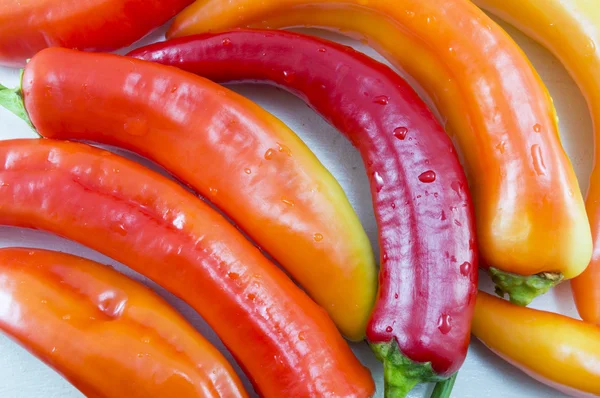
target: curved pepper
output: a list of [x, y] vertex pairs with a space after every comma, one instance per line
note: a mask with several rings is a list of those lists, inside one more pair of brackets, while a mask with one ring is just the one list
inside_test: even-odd
[[0, 0], [0, 65], [15, 66], [23, 66], [26, 60], [41, 50], [48, 47], [64, 47], [90, 51], [111, 51], [127, 46], [140, 39], [152, 30], [162, 25], [194, 0], [37, 0], [33, 1], [13, 0]]
[[[572, 0], [476, 0], [475, 3], [504, 19], [515, 26], [550, 50], [565, 66], [580, 88], [587, 100], [594, 123], [596, 142], [596, 160], [599, 153], [600, 137], [600, 54], [596, 47], [600, 42], [600, 9], [596, 2]], [[597, 162], [592, 175], [586, 204], [592, 230], [594, 249], [592, 261], [586, 271], [572, 281], [573, 292], [579, 313], [584, 320], [600, 325], [600, 168]]]
[[591, 257], [591, 234], [578, 184], [570, 163], [560, 144], [554, 108], [546, 88], [523, 53], [505, 32], [468, 0], [200, 0], [179, 14], [169, 32], [171, 37], [211, 31], [219, 31], [241, 26], [266, 27], [312, 26], [323, 27], [366, 39], [396, 66], [405, 71], [421, 85], [442, 115], [448, 133], [456, 139], [464, 157], [476, 208], [477, 229], [483, 266], [489, 269], [500, 291], [508, 293], [513, 301], [526, 304], [562, 279], [575, 277], [585, 269]]
[[239, 362], [262, 396], [283, 397], [305, 396], [326, 397], [334, 396], [367, 397], [373, 395], [374, 387], [369, 371], [360, 364], [326, 313], [273, 264], [220, 214], [176, 183], [135, 163], [105, 151], [82, 144], [40, 139], [0, 141], [0, 224], [45, 230], [81, 243], [121, 262], [151, 279], [186, 302], [206, 320]]
[[238, 81], [262, 81], [282, 87], [298, 95], [347, 137], [360, 150], [369, 174], [381, 248], [380, 289], [376, 306], [367, 329], [367, 337], [376, 354], [384, 363], [387, 396], [402, 395], [418, 382], [437, 380], [455, 373], [464, 361], [469, 342], [471, 318], [476, 294], [477, 264], [473, 210], [465, 176], [450, 140], [431, 112], [410, 86], [388, 67], [350, 48], [320, 39], [283, 31], [234, 31], [219, 34], [192, 36], [156, 44], [136, 50], [130, 56], [175, 66], [221, 82]]
[[125, 148], [154, 160], [208, 199], [227, 214], [266, 251], [282, 265], [330, 315], [344, 334], [354, 340], [364, 339], [366, 324], [374, 303], [377, 287], [377, 271], [370, 242], [357, 216], [338, 183], [300, 139], [278, 119], [247, 99], [210, 81], [176, 69], [111, 55], [89, 54], [62, 49], [48, 49], [35, 56], [24, 70], [22, 94], [26, 111], [39, 134], [49, 138], [92, 141]]
[[179, 314], [151, 290], [105, 266], [84, 259], [61, 253], [42, 250], [5, 248], [0, 250], [0, 329], [62, 375], [86, 396], [103, 397], [144, 397], [155, 396], [198, 397], [247, 397], [241, 382], [226, 359]]
[[600, 395], [600, 327], [557, 314], [515, 306], [504, 300], [494, 297], [483, 292], [478, 293], [472, 329], [474, 335], [494, 352], [532, 377], [543, 383], [574, 397], [595, 397]]

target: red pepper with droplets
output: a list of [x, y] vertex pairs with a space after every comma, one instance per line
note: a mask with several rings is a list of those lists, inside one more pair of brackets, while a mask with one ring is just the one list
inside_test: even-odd
[[380, 286], [377, 303], [367, 329], [368, 340], [385, 367], [386, 397], [404, 396], [416, 383], [444, 379], [455, 373], [464, 361], [469, 341], [471, 321], [476, 296], [477, 264], [473, 210], [465, 176], [450, 140], [432, 113], [409, 85], [388, 67], [350, 48], [321, 39], [284, 31], [240, 31], [186, 37], [152, 45], [132, 52], [129, 56], [179, 67], [220, 82], [243, 81], [267, 82], [286, 89], [300, 97], [351, 140], [361, 153], [369, 173], [381, 248]]

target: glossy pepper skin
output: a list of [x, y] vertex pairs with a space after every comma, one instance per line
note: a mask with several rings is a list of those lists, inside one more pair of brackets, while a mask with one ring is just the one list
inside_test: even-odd
[[455, 139], [464, 158], [476, 208], [477, 229], [483, 266], [489, 269], [500, 291], [507, 292], [513, 301], [525, 305], [563, 278], [570, 279], [580, 274], [588, 265], [592, 249], [590, 228], [576, 177], [559, 140], [555, 111], [548, 92], [527, 58], [507, 34], [479, 9], [467, 0], [229, 0], [199, 0], [179, 14], [169, 32], [170, 37], [249, 26], [276, 28], [295, 26], [322, 27], [367, 40], [392, 63], [412, 77], [424, 90], [441, 115], [446, 131]]
[[113, 55], [89, 54], [62, 49], [48, 49], [35, 56], [24, 69], [22, 90], [26, 111], [37, 132], [47, 138], [91, 141], [125, 148], [154, 160], [225, 212], [266, 251], [282, 265], [330, 315], [344, 335], [353, 340], [362, 340], [377, 291], [377, 269], [369, 239], [340, 185], [301, 140], [279, 120], [249, 100], [210, 81], [176, 69]]
[[[600, 9], [596, 2], [580, 0], [526, 0], [522, 1], [512, 0], [475, 0], [476, 4], [497, 15], [518, 28], [550, 50], [563, 64], [577, 83], [587, 100], [594, 124], [596, 145], [596, 160], [599, 152], [600, 136], [600, 53], [596, 48], [600, 43]], [[600, 325], [600, 168], [596, 162], [591, 179], [586, 205], [592, 231], [594, 246], [592, 261], [586, 271], [571, 281], [576, 304], [582, 319]]]
[[135, 163], [105, 151], [82, 144], [40, 139], [34, 140], [12, 140], [0, 142], [0, 224], [45, 230], [81, 243], [119, 261], [153, 280], [192, 306], [210, 325], [243, 367], [260, 394], [265, 397], [334, 396], [369, 397], [375, 390], [369, 371], [359, 363], [327, 314], [273, 264], [220, 214], [176, 183]]
[[217, 349], [206, 340], [178, 313], [149, 289], [105, 266], [74, 256], [50, 251], [15, 248], [3, 248], [0, 254], [0, 329], [62, 375], [85, 395], [91, 397], [150, 397], [155, 396], [200, 397], [247, 397], [241, 382], [230, 365]]
[[409, 85], [388, 67], [348, 47], [317, 38], [283, 31], [239, 30], [227, 32], [186, 37], [152, 45], [133, 51], [130, 56], [174, 66], [220, 82], [243, 81], [264, 82], [284, 88], [299, 96], [354, 143], [361, 153], [369, 174], [381, 248], [380, 288], [377, 302], [367, 329], [368, 340], [386, 367], [386, 393], [390, 396], [403, 394], [419, 381], [436, 380], [450, 375], [458, 369], [464, 360], [469, 343], [471, 318], [476, 295], [477, 259], [473, 211], [466, 179], [450, 140], [431, 112]]
[[0, 65], [9, 66], [23, 66], [26, 60], [41, 50], [48, 47], [65, 47], [88, 51], [112, 51], [130, 45], [167, 21], [192, 2], [191, 0], [48, 0], [0, 0]]
[[600, 328], [594, 325], [553, 313], [515, 306], [505, 301], [480, 291], [477, 298], [472, 330], [474, 335], [498, 355], [537, 380], [574, 397], [597, 397], [600, 393]]

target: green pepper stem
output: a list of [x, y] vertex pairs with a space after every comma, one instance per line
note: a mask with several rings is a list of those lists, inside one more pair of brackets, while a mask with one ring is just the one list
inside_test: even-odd
[[26, 110], [21, 89], [20, 87], [15, 89], [10, 89], [0, 84], [0, 105], [8, 110], [26, 122], [31, 128], [35, 129], [30, 119]]
[[379, 360], [383, 362], [384, 370], [384, 383], [385, 389], [384, 394], [385, 398], [403, 398], [418, 384], [424, 382], [434, 382], [442, 380], [433, 369], [430, 362], [426, 363], [421, 363], [415, 362], [403, 355], [398, 346], [397, 342], [394, 340], [387, 343], [370, 343], [371, 348]]
[[458, 373], [458, 372], [452, 375], [451, 377], [446, 380], [437, 383], [430, 397], [431, 398], [449, 398], [455, 383]]
[[507, 272], [491, 267], [489, 272], [496, 286], [496, 292], [501, 298], [507, 293], [512, 304], [523, 306], [527, 306], [536, 297], [545, 293], [551, 288], [560, 283], [564, 278], [562, 274], [558, 273], [546, 272], [534, 275], [525, 276]]

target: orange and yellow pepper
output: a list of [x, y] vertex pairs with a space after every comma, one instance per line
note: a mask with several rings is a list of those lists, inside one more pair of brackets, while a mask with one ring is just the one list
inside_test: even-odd
[[600, 327], [558, 314], [516, 306], [508, 302], [480, 291], [477, 298], [476, 307], [472, 327], [472, 333], [494, 352], [532, 377], [571, 396], [584, 397], [600, 396]]
[[[587, 100], [594, 124], [596, 142], [595, 147], [596, 159], [600, 151], [600, 51], [596, 48], [600, 43], [600, 8], [597, 2], [581, 0], [473, 0], [476, 4], [507, 21], [537, 41], [551, 51], [563, 64], [577, 83]], [[600, 325], [600, 166], [596, 164], [593, 171], [586, 205], [593, 235], [594, 249], [592, 260], [586, 271], [572, 281], [574, 297], [581, 317], [585, 320]]]

